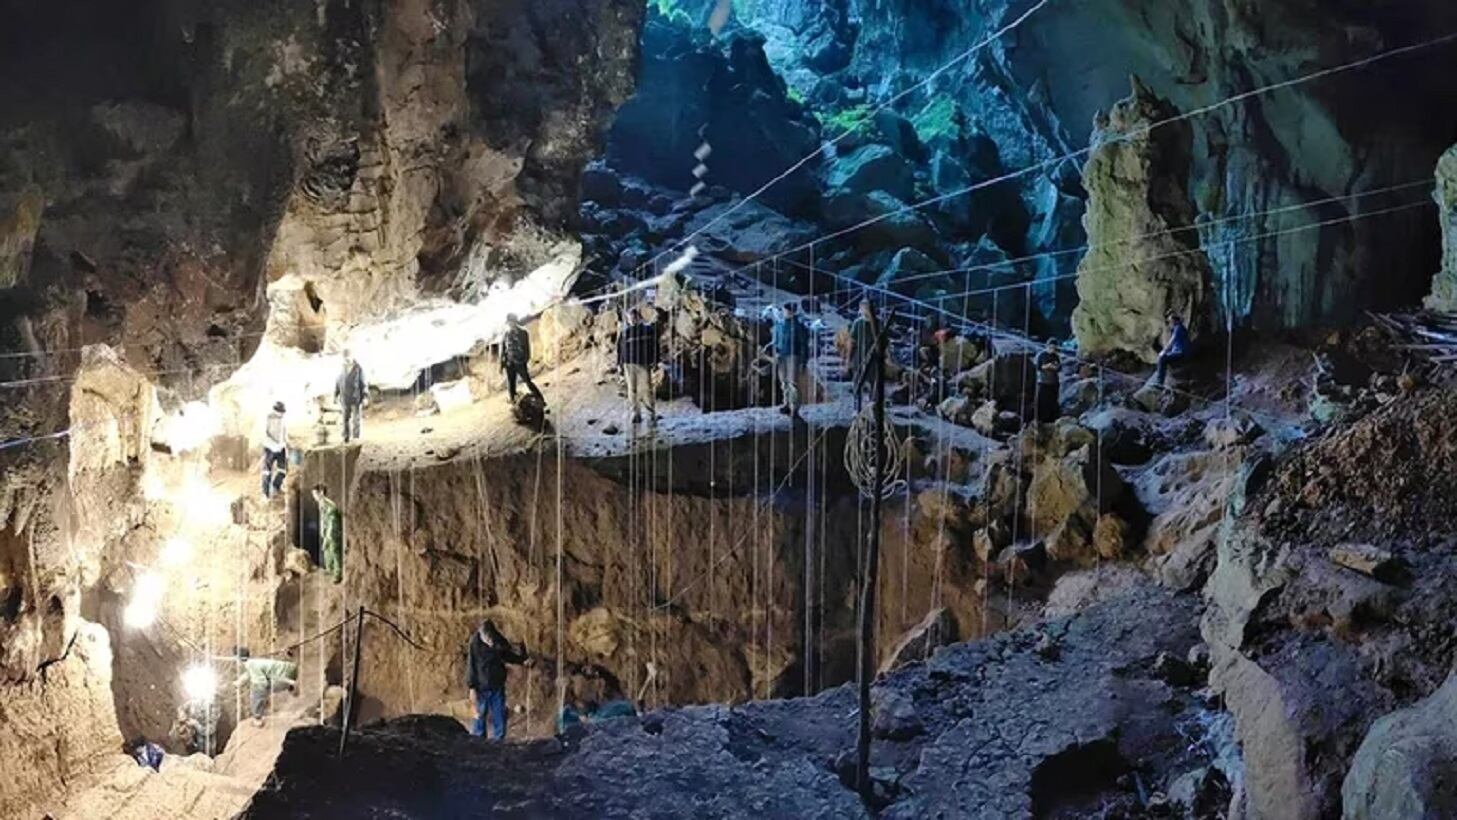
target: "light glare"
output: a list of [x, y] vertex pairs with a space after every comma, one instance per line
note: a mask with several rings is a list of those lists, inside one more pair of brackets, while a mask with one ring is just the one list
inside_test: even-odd
[[208, 664], [199, 663], [192, 666], [183, 673], [182, 682], [184, 693], [189, 701], [209, 703], [214, 699], [218, 686], [218, 676], [216, 670]]

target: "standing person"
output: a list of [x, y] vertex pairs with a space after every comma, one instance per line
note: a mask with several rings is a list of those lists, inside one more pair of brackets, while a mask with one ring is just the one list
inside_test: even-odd
[[529, 376], [529, 365], [531, 354], [529, 334], [521, 325], [516, 314], [507, 314], [507, 328], [504, 334], [502, 344], [501, 362], [507, 381], [509, 400], [514, 404], [517, 398], [517, 385], [518, 379], [544, 407], [545, 398]]
[[315, 485], [312, 491], [314, 499], [319, 506], [320, 548], [324, 569], [330, 574], [335, 584], [342, 583], [342, 563], [343, 547], [342, 514], [337, 504], [328, 497], [326, 486], [321, 483]]
[[809, 329], [797, 313], [796, 306], [792, 302], [783, 306], [780, 317], [773, 326], [772, 337], [776, 372], [783, 396], [782, 412], [798, 418], [801, 405], [800, 387], [810, 355], [810, 336]]
[[489, 718], [489, 739], [500, 740], [506, 737], [508, 712], [506, 700], [507, 664], [522, 664], [527, 660], [524, 651], [517, 651], [499, 631], [491, 620], [484, 620], [469, 641], [467, 656], [467, 686], [476, 715], [471, 734], [478, 736], [487, 735]]
[[1041, 423], [1050, 423], [1056, 420], [1060, 414], [1060, 373], [1061, 361], [1055, 340], [1049, 339], [1043, 351], [1037, 355], [1035, 362], [1037, 368], [1036, 389], [1036, 420]]
[[[873, 333], [872, 316], [872, 305], [869, 299], [862, 299], [859, 305], [859, 312], [850, 329], [850, 369], [849, 378], [853, 384], [861, 377], [876, 348], [876, 340]], [[861, 389], [857, 388], [855, 399], [855, 405], [857, 412], [861, 405]], [[872, 379], [866, 378], [861, 384], [861, 388], [870, 388]]]
[[627, 390], [627, 399], [632, 412], [631, 423], [636, 424], [641, 421], [641, 410], [646, 408], [651, 425], [656, 423], [655, 398], [652, 375], [660, 359], [660, 345], [658, 323], [662, 317], [655, 314], [655, 321], [651, 322], [640, 319], [627, 325], [619, 334], [617, 355], [618, 363], [622, 367]]
[[288, 660], [272, 658], [252, 658], [248, 647], [238, 648], [237, 657], [242, 667], [242, 672], [234, 685], [238, 687], [248, 684], [250, 693], [250, 710], [255, 726], [264, 726], [264, 718], [272, 693], [279, 688], [295, 691], [297, 684], [297, 664]]
[[1152, 381], [1160, 387], [1164, 386], [1168, 369], [1170, 365], [1181, 361], [1187, 356], [1189, 344], [1189, 333], [1181, 318], [1178, 314], [1171, 312], [1166, 315], [1169, 332], [1168, 342], [1158, 356], [1157, 364]]
[[266, 419], [263, 440], [262, 479], [262, 490], [264, 497], [268, 499], [281, 490], [287, 472], [287, 456], [288, 440], [285, 419], [285, 405], [281, 402], [276, 402]]
[[343, 439], [346, 443], [361, 436], [362, 408], [367, 388], [361, 366], [355, 360], [347, 349], [344, 353], [343, 369], [336, 383], [335, 397], [341, 408], [343, 428]]

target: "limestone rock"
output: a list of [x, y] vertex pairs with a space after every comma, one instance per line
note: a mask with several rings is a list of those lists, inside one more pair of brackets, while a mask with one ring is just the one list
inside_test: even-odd
[[1084, 223], [1091, 249], [1078, 268], [1077, 289], [1080, 300], [1071, 318], [1080, 351], [1089, 356], [1124, 351], [1152, 364], [1164, 337], [1166, 311], [1179, 312], [1197, 335], [1200, 328], [1212, 270], [1191, 227], [1196, 213], [1186, 185], [1192, 160], [1192, 132], [1188, 123], [1174, 122], [1139, 134], [1138, 130], [1177, 115], [1177, 110], [1134, 77], [1132, 95], [1098, 118], [1093, 142], [1096, 146], [1082, 175], [1090, 197]]
[[1431, 294], [1425, 300], [1425, 306], [1432, 310], [1448, 312], [1457, 311], [1457, 145], [1442, 155], [1436, 168], [1436, 187], [1433, 196], [1438, 206], [1438, 217], [1443, 249], [1441, 270], [1433, 277]]
[[[1094, 444], [1086, 444], [1065, 455], [1058, 455], [1055, 448], [1033, 466], [1027, 492], [1026, 509], [1033, 533], [1045, 534], [1049, 556], [1056, 560], [1089, 564], [1097, 559], [1098, 537], [1094, 534], [1100, 518], [1123, 499], [1127, 486], [1112, 465], [1094, 453]], [[1127, 538], [1127, 525], [1110, 519], [1104, 526], [1102, 546], [1110, 550]]]
[[39, 189], [30, 187], [11, 204], [0, 199], [0, 291], [12, 288], [21, 283], [29, 271], [31, 256], [45, 206], [45, 201]]
[[1390, 580], [1399, 567], [1395, 557], [1390, 551], [1368, 544], [1342, 544], [1331, 548], [1329, 554], [1332, 561], [1341, 566], [1381, 580]]
[[1375, 721], [1357, 751], [1341, 789], [1344, 820], [1383, 820], [1387, 818], [1408, 818], [1412, 820], [1435, 820], [1457, 816], [1457, 675], [1453, 675], [1436, 693], [1408, 708], [1394, 712]]
[[909, 663], [927, 658], [936, 649], [950, 642], [956, 634], [956, 622], [948, 609], [939, 607], [930, 612], [923, 620], [900, 637], [880, 667], [879, 674], [884, 675], [892, 670]]
[[1131, 537], [1131, 526], [1119, 515], [1112, 513], [1099, 516], [1093, 532], [1093, 548], [1099, 557], [1106, 560], [1115, 560], [1123, 558]]
[[561, 303], [548, 308], [530, 328], [533, 333], [533, 352], [537, 360], [553, 365], [570, 360], [580, 355], [591, 342], [591, 334], [594, 316], [590, 308], [577, 303]]

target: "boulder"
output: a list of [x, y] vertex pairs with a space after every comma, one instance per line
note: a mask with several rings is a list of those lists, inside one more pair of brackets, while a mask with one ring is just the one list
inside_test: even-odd
[[[1198, 232], [1193, 230], [1195, 208], [1187, 188], [1193, 157], [1193, 134], [1189, 124], [1168, 121], [1179, 112], [1134, 77], [1132, 95], [1116, 104], [1106, 116], [1098, 116], [1092, 143], [1096, 145], [1082, 174], [1089, 198], [1083, 222], [1091, 249], [1080, 263], [1076, 282], [1079, 302], [1072, 315], [1072, 327], [1082, 354], [1098, 356], [1120, 350], [1153, 364], [1165, 332], [1165, 312], [1174, 311], [1183, 315], [1197, 338], [1201, 326], [1212, 275], [1209, 261], [1200, 249]], [[1166, 122], [1162, 128], [1148, 129], [1154, 122]]]
[[622, 190], [617, 174], [601, 162], [592, 162], [584, 169], [581, 178], [581, 195], [583, 199], [609, 208], [617, 206], [620, 201]]
[[1435, 694], [1411, 706], [1378, 719], [1371, 727], [1356, 753], [1342, 786], [1343, 819], [1348, 820], [1384, 820], [1389, 817], [1410, 820], [1435, 820], [1457, 816], [1457, 674], [1453, 674]]
[[888, 146], [879, 144], [869, 144], [856, 149], [836, 159], [827, 169], [825, 179], [830, 194], [845, 192], [868, 195], [876, 191], [882, 191], [900, 200], [909, 201], [914, 197], [914, 171], [904, 157]]
[[982, 403], [970, 416], [969, 425], [983, 435], [990, 437], [996, 435], [999, 431], [997, 406], [995, 401], [988, 400]]
[[943, 268], [925, 254], [913, 248], [903, 248], [895, 254], [877, 277], [877, 284], [882, 287], [894, 286], [898, 282], [920, 274], [937, 271]]
[[876, 129], [889, 146], [900, 156], [917, 160], [924, 159], [925, 148], [922, 144], [914, 126], [908, 119], [888, 109], [876, 111], [873, 120]]
[[827, 195], [824, 206], [824, 217], [831, 227], [840, 229], [863, 225], [854, 235], [861, 248], [868, 250], [911, 247], [934, 253], [937, 246], [937, 235], [931, 224], [918, 212], [910, 209], [904, 201], [887, 192], [879, 190], [866, 194], [840, 190]]
[[746, 264], [759, 261], [802, 245], [815, 235], [812, 227], [785, 217], [773, 210], [755, 202], [732, 201], [714, 204], [697, 213], [682, 226], [685, 233], [699, 233], [693, 242], [701, 251], [735, 263]]
[[1058, 456], [1055, 450], [1045, 450], [1032, 468], [1031, 478], [1027, 488], [1026, 512], [1033, 533], [1046, 535], [1048, 555], [1055, 560], [1086, 564], [1095, 562], [1099, 557], [1099, 538], [1095, 531], [1104, 516], [1110, 519], [1103, 524], [1102, 547], [1109, 550], [1120, 549], [1128, 537], [1127, 523], [1105, 515], [1124, 498], [1127, 488], [1122, 478], [1107, 460], [1098, 458], [1093, 444], [1087, 444], [1066, 455]]
[[[947, 398], [938, 405], [937, 412], [943, 418], [955, 424], [966, 426], [972, 426], [979, 430], [975, 423], [975, 414], [973, 410], [973, 401], [965, 396], [958, 395]], [[983, 430], [984, 434], [989, 434], [989, 423], [987, 432]]]
[[962, 391], [991, 397], [1001, 408], [1020, 411], [1024, 409], [1030, 414], [1035, 391], [1036, 375], [1032, 357], [1023, 352], [1000, 353], [965, 372], [958, 378], [957, 382]]
[[1094, 528], [1093, 539], [1093, 547], [1096, 554], [1102, 559], [1115, 560], [1123, 558], [1131, 540], [1132, 528], [1123, 518], [1112, 512], [1099, 517]]

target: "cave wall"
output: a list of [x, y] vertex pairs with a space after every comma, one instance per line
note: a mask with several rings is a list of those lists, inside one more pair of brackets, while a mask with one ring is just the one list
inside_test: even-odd
[[[836, 684], [853, 677], [857, 567], [869, 510], [846, 491], [839, 465], [815, 461], [828, 496], [807, 504], [806, 471], [804, 454], [775, 435], [755, 439], [676, 447], [639, 457], [560, 461], [548, 450], [395, 471], [328, 478], [347, 486], [345, 601], [385, 614], [424, 648], [414, 648], [383, 626], [371, 624], [364, 646], [361, 688], [367, 717], [425, 712], [470, 717], [464, 682], [464, 644], [481, 617], [491, 617], [514, 642], [524, 643], [536, 663], [512, 670], [510, 697], [527, 715], [519, 730], [542, 734], [554, 717], [556, 658], [564, 660], [568, 692], [597, 698], [616, 687], [649, 705], [722, 702], [798, 694], [806, 690], [806, 622], [813, 634], [809, 689]], [[941, 521], [946, 505], [932, 492], [924, 498], [897, 499], [886, 506], [877, 656], [890, 657], [900, 636], [939, 606], [952, 612], [943, 640], [981, 635], [982, 599], [973, 582], [983, 574], [970, 551], [970, 530]], [[561, 547], [564, 645], [558, 650], [557, 548]], [[777, 447], [777, 468], [770, 469], [770, 447]], [[807, 558], [812, 594], [805, 600]]]
[[[895, 106], [896, 115], [865, 120], [867, 110], [918, 82], [1033, 6], [1031, 1], [981, 0], [967, 5], [935, 0], [746, 1], [734, 4], [734, 21], [723, 37], [738, 38], [746, 25], [789, 91], [818, 123], [824, 140], [850, 132], [839, 153], [867, 142], [888, 145], [916, 170], [912, 201], [1054, 160], [1089, 145], [1096, 115], [1127, 95], [1132, 74], [1181, 112], [1192, 112], [1246, 91], [1424, 40], [1457, 27], [1457, 11], [1446, 2], [1316, 5], [1302, 0], [1166, 3], [1149, 0], [1103, 0], [1074, 4], [1048, 3], [1018, 27]], [[1269, 234], [1421, 200], [1418, 189], [1302, 208], [1298, 205], [1429, 178], [1457, 129], [1452, 88], [1441, 80], [1457, 65], [1457, 51], [1447, 44], [1250, 99], [1189, 120], [1195, 145], [1186, 183], [1201, 223], [1214, 275], [1205, 320], [1222, 328], [1225, 315], [1260, 330], [1345, 322], [1370, 309], [1413, 303], [1424, 294], [1440, 263], [1438, 235], [1429, 209], [1417, 209], [1277, 236]], [[907, 244], [942, 267], [996, 261], [975, 249], [989, 245], [1011, 257], [1127, 238], [1086, 235], [1079, 224], [1088, 194], [1081, 155], [995, 188], [927, 209], [935, 239], [871, 249], [874, 253], [822, 258], [852, 275], [896, 267], [889, 256]], [[1070, 280], [1076, 255], [1013, 265], [1009, 281], [1068, 277], [1034, 289], [1039, 330], [1062, 333], [1077, 298]], [[685, 27], [703, 26], [713, 2], [656, 3]], [[826, 152], [807, 167], [822, 167], [821, 196], [834, 199], [836, 152]], [[720, 98], [695, 87], [685, 114], [698, 109], [710, 121]], [[905, 290], [925, 296], [965, 288], [965, 283], [932, 279]], [[709, 180], [746, 194], [745, 173], [715, 174], [711, 160]], [[655, 82], [661, 59], [644, 63], [644, 83]], [[758, 162], [780, 168], [764, 150]], [[1281, 214], [1244, 218], [1283, 207]], [[839, 226], [828, 212], [820, 221]]]
[[[0, 355], [0, 441], [73, 429], [72, 438], [52, 438], [0, 450], [0, 609], [0, 700], [19, 709], [29, 702], [77, 720], [31, 721], [6, 712], [2, 763], [17, 789], [0, 789], [5, 807], [32, 805], [74, 782], [86, 762], [117, 751], [121, 731], [164, 732], [174, 707], [173, 666], [196, 655], [182, 640], [219, 645], [241, 633], [266, 641], [281, 610], [277, 525], [261, 510], [239, 509], [235, 537], [215, 543], [219, 563], [240, 558], [247, 579], [187, 579], [208, 588], [248, 589], [241, 607], [211, 607], [207, 595], [193, 595], [175, 616], [189, 628], [137, 637], [117, 628], [130, 580], [126, 562], [148, 563], [185, 512], [148, 500], [142, 481], [156, 466], [175, 479], [176, 460], [146, 451], [144, 416], [123, 436], [113, 423], [129, 416], [111, 395], [97, 399], [115, 419], [77, 421], [70, 383], [83, 364], [82, 346], [106, 342], [163, 413], [224, 379], [253, 352], [267, 313], [266, 282], [291, 273], [314, 281], [322, 333], [428, 293], [470, 297], [490, 283], [528, 271], [570, 226], [581, 168], [600, 143], [602, 127], [633, 86], [642, 4], [623, 0], [487, 3], [476, 0], [322, 0], [316, 3], [244, 0], [34, 3], [2, 0], [0, 39]], [[108, 458], [118, 440], [140, 447], [119, 461], [67, 473], [72, 459]], [[167, 668], [156, 698], [127, 698]], [[77, 634], [107, 649], [66, 652]]]

